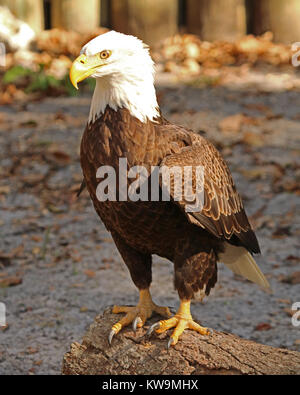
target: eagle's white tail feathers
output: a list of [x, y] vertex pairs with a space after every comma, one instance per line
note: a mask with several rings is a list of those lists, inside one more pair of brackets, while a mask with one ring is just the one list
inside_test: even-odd
[[270, 287], [269, 283], [259, 268], [252, 256], [245, 248], [241, 247], [237, 247], [226, 243], [226, 248], [224, 253], [220, 254], [219, 261], [223, 263], [231, 270], [235, 273], [242, 276], [251, 281], [257, 284], [266, 290], [270, 291]]

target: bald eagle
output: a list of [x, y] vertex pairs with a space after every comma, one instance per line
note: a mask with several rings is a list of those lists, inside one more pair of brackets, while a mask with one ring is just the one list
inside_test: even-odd
[[[226, 163], [213, 145], [200, 135], [183, 127], [172, 124], [163, 117], [158, 106], [154, 84], [154, 65], [147, 46], [136, 37], [111, 31], [93, 39], [83, 47], [79, 56], [73, 63], [70, 72], [71, 83], [77, 88], [77, 83], [88, 77], [96, 78], [96, 84], [91, 104], [89, 118], [82, 138], [80, 156], [84, 179], [96, 212], [110, 232], [117, 248], [129, 270], [132, 279], [139, 291], [139, 303], [135, 306], [113, 306], [113, 313], [125, 313], [122, 319], [112, 326], [108, 343], [124, 327], [132, 323], [134, 329], [143, 326], [148, 318], [155, 312], [166, 318], [149, 327], [149, 335], [155, 330], [158, 334], [174, 327], [168, 346], [175, 345], [185, 329], [191, 329], [203, 335], [213, 333], [207, 328], [201, 326], [193, 320], [190, 310], [192, 298], [208, 296], [217, 281], [217, 262], [223, 262], [234, 272], [241, 275], [265, 288], [270, 286], [251, 255], [260, 253], [258, 242], [246, 216], [242, 201], [237, 191]], [[115, 199], [99, 199], [97, 188], [101, 180], [98, 169], [104, 166], [112, 168], [116, 173], [115, 181], [120, 175], [120, 158], [126, 159], [127, 170], [140, 165], [151, 172], [151, 168], [174, 167], [182, 169], [188, 166], [193, 170], [184, 178], [195, 186], [195, 167], [203, 168], [202, 193], [202, 206], [197, 210], [187, 210], [189, 202], [185, 197], [176, 198], [174, 176], [170, 182], [170, 199], [163, 199], [161, 191], [163, 186], [160, 176], [159, 199], [143, 199], [125, 199], [119, 183], [115, 183]], [[152, 257], [153, 253], [168, 259], [174, 263], [174, 285], [179, 294], [180, 307], [173, 317], [168, 307], [159, 306], [153, 302], [150, 292]], [[127, 187], [133, 182], [127, 179]], [[150, 191], [152, 184], [148, 178]]]

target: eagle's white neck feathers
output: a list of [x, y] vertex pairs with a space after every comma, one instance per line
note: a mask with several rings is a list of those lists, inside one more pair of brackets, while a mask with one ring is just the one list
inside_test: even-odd
[[93, 121], [103, 113], [107, 105], [113, 109], [124, 108], [128, 109], [131, 114], [142, 122], [146, 122], [148, 119], [152, 121], [159, 115], [158, 111], [158, 107], [155, 90], [152, 82], [137, 78], [137, 75], [129, 75], [119, 74], [121, 75], [107, 76], [96, 79], [96, 84], [90, 108], [89, 121]]
[[144, 123], [148, 120], [154, 121], [159, 115], [158, 107], [154, 85], [154, 64], [149, 54], [148, 48], [138, 39], [134, 37], [112, 31], [97, 37], [84, 46], [81, 52], [87, 55], [94, 55], [104, 50], [109, 50], [111, 53], [108, 64], [100, 68], [92, 75], [96, 80], [96, 85], [92, 100], [89, 118], [89, 122], [93, 121], [102, 114], [108, 105], [115, 110], [119, 108], [126, 108], [135, 117]]

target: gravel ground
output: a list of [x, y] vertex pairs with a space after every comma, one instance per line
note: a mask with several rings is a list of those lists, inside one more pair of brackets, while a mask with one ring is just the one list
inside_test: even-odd
[[[5, 303], [7, 311], [7, 327], [0, 332], [0, 374], [60, 374], [62, 358], [71, 343], [80, 339], [97, 314], [107, 306], [117, 303], [134, 304], [137, 300], [137, 292], [108, 233], [94, 212], [86, 191], [76, 200], [73, 195], [81, 180], [81, 172], [78, 154], [80, 140], [89, 109], [90, 97], [52, 98], [39, 102], [0, 108], [0, 235], [0, 301]], [[159, 98], [163, 112], [172, 121], [206, 132], [206, 136], [216, 144], [228, 162], [260, 242], [263, 254], [257, 260], [272, 285], [273, 294], [266, 294], [256, 286], [234, 275], [223, 266], [219, 265], [219, 281], [209, 298], [192, 306], [193, 315], [207, 326], [270, 345], [296, 350], [300, 350], [300, 326], [296, 327], [291, 324], [292, 304], [300, 300], [299, 249], [299, 180], [300, 92], [279, 90], [273, 92], [215, 87], [198, 88], [174, 84], [158, 78]], [[172, 284], [173, 264], [159, 257], [155, 257], [152, 292], [157, 303], [178, 307], [178, 298]]]

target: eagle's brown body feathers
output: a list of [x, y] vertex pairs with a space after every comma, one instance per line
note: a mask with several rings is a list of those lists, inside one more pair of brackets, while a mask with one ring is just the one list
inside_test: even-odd
[[[83, 136], [81, 146], [81, 163], [86, 184], [96, 210], [106, 227], [111, 233], [117, 247], [129, 269], [132, 279], [139, 289], [147, 289], [151, 282], [151, 257], [154, 253], [173, 261], [175, 268], [175, 286], [181, 298], [190, 299], [201, 290], [207, 294], [217, 281], [217, 264], [219, 252], [224, 251], [225, 241], [238, 246], [242, 246], [252, 253], [259, 253], [259, 246], [247, 219], [240, 197], [237, 192], [226, 164], [212, 144], [199, 135], [181, 127], [173, 125], [161, 118], [156, 122], [143, 123], [134, 117], [125, 109], [113, 110], [109, 106], [95, 122], [88, 123]], [[141, 164], [150, 171], [151, 166], [175, 166], [200, 165], [204, 167], [205, 181], [204, 207], [200, 213], [185, 213], [185, 202], [165, 201], [154, 202], [110, 201], [101, 202], [97, 199], [96, 190], [99, 180], [95, 179], [97, 170], [100, 166], [107, 165], [114, 167], [118, 177], [119, 157], [127, 159], [129, 168]]]

